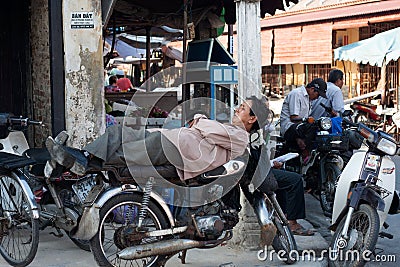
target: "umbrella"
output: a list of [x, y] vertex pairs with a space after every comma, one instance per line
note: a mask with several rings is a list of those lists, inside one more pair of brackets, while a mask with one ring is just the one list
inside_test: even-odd
[[[114, 47], [114, 51], [118, 51], [118, 57], [126, 58], [129, 56], [139, 58], [146, 54], [146, 50], [145, 49], [137, 48], [134, 47], [125, 42], [124, 41], [117, 38], [115, 41]], [[108, 54], [106, 53], [110, 52], [112, 41], [112, 37], [106, 37], [106, 46], [105, 44], [103, 55]]]
[[384, 62], [388, 63], [392, 60], [397, 60], [400, 56], [400, 27], [380, 33], [370, 38], [360, 41], [338, 48], [334, 50], [334, 60], [346, 60], [355, 62], [360, 63], [374, 65], [381, 67], [385, 65]]
[[400, 56], [400, 27], [377, 34], [370, 38], [363, 40], [338, 48], [334, 50], [334, 60], [343, 60], [352, 61], [358, 63], [374, 65], [381, 67], [381, 77], [377, 87], [377, 89], [382, 91], [382, 102], [385, 103], [387, 99], [386, 80], [386, 64], [392, 60], [397, 60]]
[[[140, 36], [124, 33], [123, 34], [119, 34], [116, 39], [119, 39], [134, 47], [144, 49], [146, 48], [146, 36]], [[150, 47], [153, 48], [157, 48], [161, 46], [166, 40], [162, 37], [150, 37]]]

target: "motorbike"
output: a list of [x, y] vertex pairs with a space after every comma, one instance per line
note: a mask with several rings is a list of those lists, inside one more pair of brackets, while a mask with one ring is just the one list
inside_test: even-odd
[[387, 114], [383, 114], [381, 115], [376, 112], [377, 108], [377, 105], [355, 101], [350, 106], [354, 111], [353, 117], [353, 121], [357, 123], [361, 122], [370, 127], [377, 127], [382, 124], [380, 123], [385, 123], [387, 127], [393, 124], [392, 118], [392, 114], [389, 114], [390, 112]]
[[[329, 261], [329, 266], [362, 266], [370, 260], [369, 256], [373, 254], [378, 237], [394, 238], [391, 234], [381, 231], [382, 227], [387, 229], [388, 225], [385, 221], [388, 214], [394, 214], [399, 212], [399, 195], [395, 188], [395, 165], [391, 157], [399, 153], [398, 145], [393, 137], [382, 131], [374, 131], [361, 123], [357, 124], [347, 121], [345, 122], [356, 128], [365, 140], [366, 148], [354, 153], [349, 162], [344, 169], [337, 184], [332, 219], [333, 224], [328, 228], [334, 232], [330, 247], [331, 254]], [[357, 253], [358, 259], [349, 257], [349, 253]]]
[[[89, 239], [93, 255], [99, 266], [163, 266], [173, 255], [181, 253], [181, 259], [184, 264], [187, 249], [198, 248], [209, 249], [223, 244], [234, 236], [232, 230], [239, 220], [238, 208], [230, 203], [241, 193], [238, 185], [246, 166], [245, 161], [236, 159], [228, 162], [215, 170], [205, 173], [184, 183], [179, 179], [174, 166], [132, 166], [128, 167], [104, 166], [109, 179], [106, 187], [97, 186], [92, 189], [85, 200], [83, 215], [78, 228], [74, 236], [83, 239]], [[297, 249], [295, 240], [290, 230], [288, 222], [277, 201], [273, 192], [266, 194], [253, 190], [254, 208], [260, 225], [276, 225], [276, 235], [272, 235], [273, 240], [272, 245], [276, 251], [283, 251], [282, 255], [286, 256], [285, 262], [289, 264], [296, 261], [289, 256], [290, 251]], [[157, 187], [160, 181], [166, 179], [169, 183], [181, 185], [185, 190], [170, 190], [164, 186]], [[227, 184], [232, 185], [237, 185], [223, 197], [222, 192]], [[198, 200], [196, 205], [188, 205], [184, 202], [189, 198]], [[209, 186], [207, 190], [203, 190], [202, 186]], [[166, 199], [172, 199], [176, 202], [171, 202]], [[143, 182], [137, 182], [141, 177]], [[164, 191], [170, 192], [167, 196]]]
[[[332, 120], [328, 117], [322, 117], [317, 120], [310, 118], [299, 121], [299, 127], [307, 127], [316, 132], [316, 134], [308, 160], [306, 160], [302, 157], [297, 157], [286, 162], [284, 166], [286, 170], [295, 172], [302, 175], [305, 183], [305, 190], [310, 192], [315, 198], [319, 200], [322, 209], [325, 215], [330, 217], [332, 213], [332, 209], [335, 191], [335, 186], [343, 168], [351, 156], [353, 149], [357, 149], [361, 146], [360, 137], [350, 128], [342, 124], [343, 130], [341, 134], [332, 134], [329, 132], [332, 127]], [[273, 136], [277, 141], [275, 155], [279, 156], [288, 152], [299, 152], [294, 148], [288, 148], [283, 137], [277, 136]], [[343, 117], [350, 116], [350, 111], [345, 111]]]
[[31, 125], [42, 125], [42, 123], [28, 118], [17, 117], [4, 112], [0, 116], [0, 125], [5, 126], [9, 133], [6, 138], [0, 140], [0, 249], [0, 253], [11, 266], [28, 266], [34, 258], [37, 250], [39, 239], [39, 231], [51, 226], [57, 231], [51, 233], [58, 237], [63, 237], [62, 229], [76, 245], [83, 250], [90, 251], [90, 246], [87, 240], [76, 239], [71, 236], [71, 232], [77, 225], [83, 211], [82, 204], [89, 191], [96, 182], [97, 174], [89, 174], [83, 177], [79, 177], [68, 172], [64, 172], [60, 169], [54, 172], [52, 177], [44, 177], [45, 164], [51, 158], [46, 148], [30, 148], [22, 130]]

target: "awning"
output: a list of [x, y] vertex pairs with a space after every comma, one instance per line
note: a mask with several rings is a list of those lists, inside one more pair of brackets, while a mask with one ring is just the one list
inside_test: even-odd
[[400, 27], [394, 29], [377, 34], [373, 37], [338, 48], [334, 50], [334, 60], [346, 60], [366, 64], [375, 65], [379, 67], [382, 67], [385, 58], [386, 56], [386, 64], [392, 60], [397, 60], [400, 56]]
[[187, 50], [187, 62], [192, 63], [187, 67], [187, 71], [208, 71], [211, 64], [213, 63], [226, 64], [231, 65], [235, 63], [234, 59], [232, 57], [228, 52], [226, 48], [215, 38], [209, 38], [211, 39], [198, 40], [189, 42]]

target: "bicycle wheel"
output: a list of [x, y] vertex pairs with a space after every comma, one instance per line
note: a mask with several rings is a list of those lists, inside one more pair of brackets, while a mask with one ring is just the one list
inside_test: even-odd
[[[100, 210], [100, 220], [99, 231], [90, 241], [90, 245], [95, 259], [99, 266], [105, 266], [109, 267], [116, 266], [156, 266], [159, 261], [163, 260], [165, 256], [156, 256], [138, 259], [139, 260], [124, 260], [117, 258], [116, 253], [127, 247], [158, 241], [159, 238], [146, 238], [133, 240], [123, 234], [128, 231], [130, 226], [134, 226], [137, 224], [143, 195], [135, 193], [126, 193], [111, 198]], [[149, 230], [164, 229], [169, 225], [163, 212], [151, 201], [150, 202], [147, 211], [147, 215], [143, 222], [142, 226]]]
[[15, 173], [11, 172], [10, 175], [0, 175], [0, 253], [7, 262], [13, 266], [28, 266], [33, 260], [37, 251], [39, 239], [39, 224], [38, 219], [33, 219], [32, 215], [32, 211], [28, 202], [28, 197], [18, 182], [18, 177]]

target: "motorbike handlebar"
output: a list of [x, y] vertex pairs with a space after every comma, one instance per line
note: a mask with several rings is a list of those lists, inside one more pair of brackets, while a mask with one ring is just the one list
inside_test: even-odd
[[5, 113], [1, 113], [3, 114], [0, 114], [0, 125], [7, 126], [20, 126], [37, 125], [41, 125], [43, 124], [42, 121], [33, 120], [29, 118], [25, 118], [21, 116], [20, 117], [16, 117], [12, 115], [14, 114]]
[[326, 112], [331, 113], [332, 112], [332, 108], [327, 106], [323, 103], [320, 103], [320, 105], [324, 108]]
[[312, 117], [308, 117], [304, 118], [295, 118], [290, 120], [293, 122], [306, 122], [310, 124], [314, 123], [315, 121], [316, 120]]
[[358, 127], [358, 124], [351, 121], [347, 118], [345, 117], [343, 117], [343, 122], [350, 125], [350, 126], [357, 127]]

